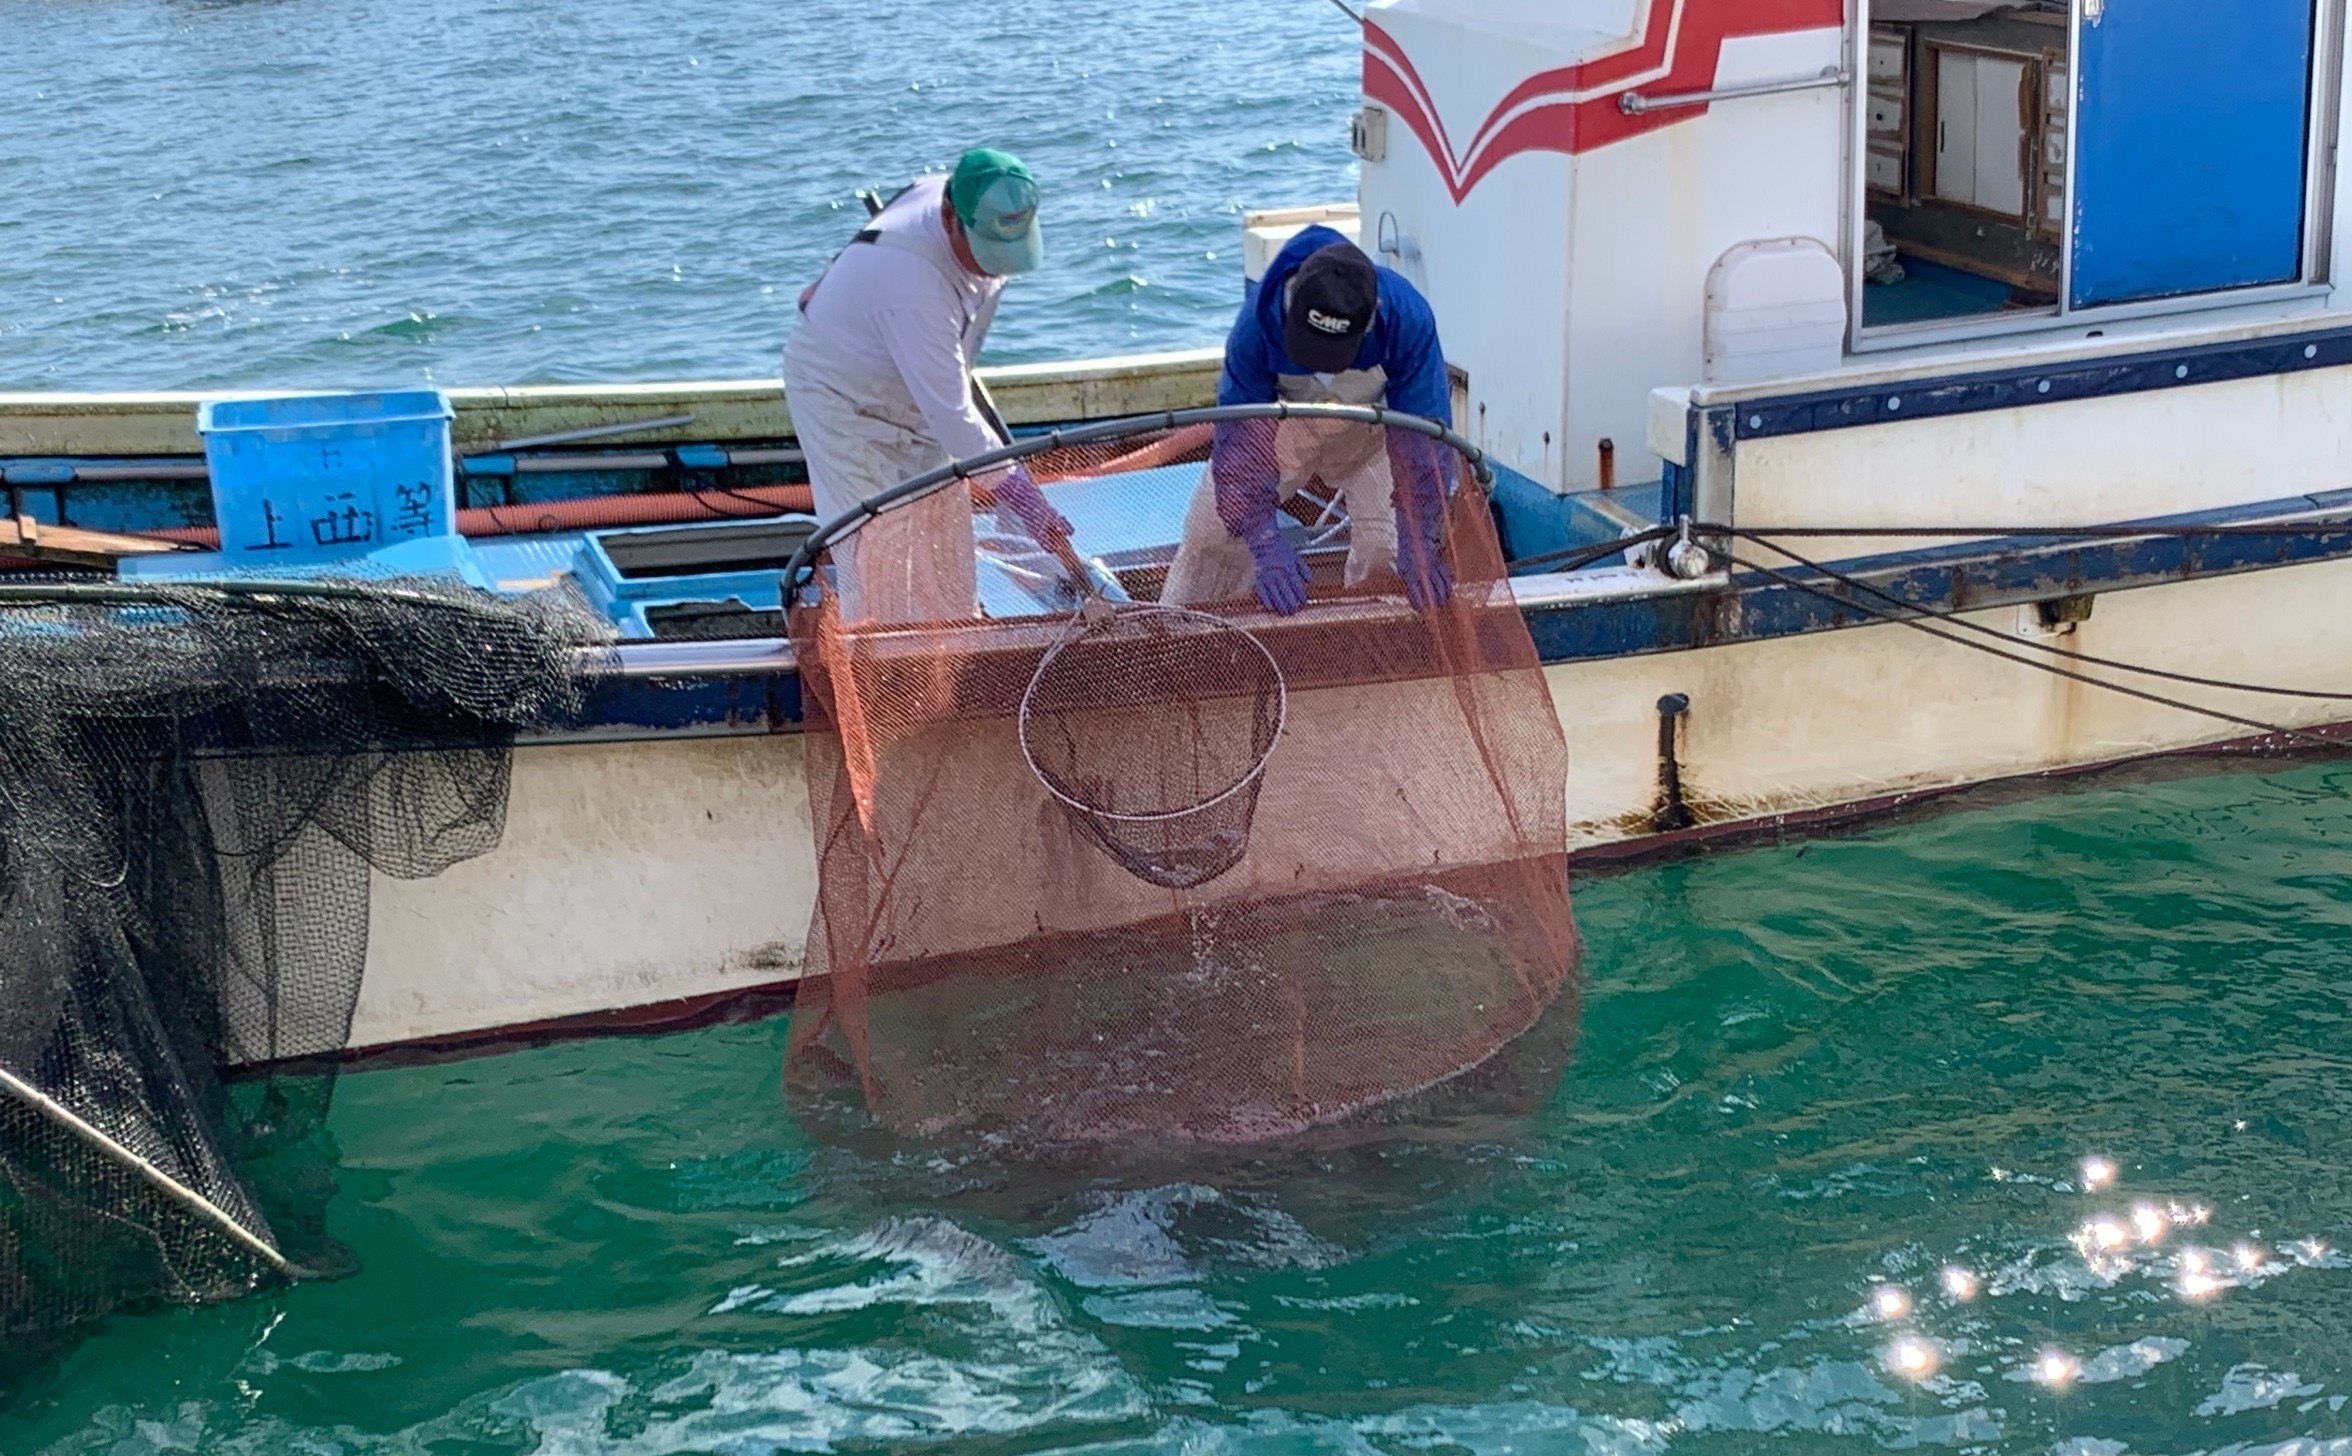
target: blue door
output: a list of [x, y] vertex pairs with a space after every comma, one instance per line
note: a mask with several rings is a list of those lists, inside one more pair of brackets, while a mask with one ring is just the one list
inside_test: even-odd
[[2301, 277], [2314, 0], [2075, 0], [2081, 10], [2071, 290], [2074, 307], [2085, 307], [2293, 281]]

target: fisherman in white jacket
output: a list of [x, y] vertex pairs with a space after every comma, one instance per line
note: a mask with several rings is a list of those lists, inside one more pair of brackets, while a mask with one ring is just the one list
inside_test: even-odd
[[[1036, 268], [1042, 259], [1037, 188], [1027, 167], [1006, 153], [981, 147], [965, 153], [951, 175], [922, 177], [890, 203], [800, 298], [800, 319], [783, 357], [787, 401], [808, 466], [819, 518], [831, 519], [902, 480], [1005, 443], [978, 410], [969, 376], [1008, 276]], [[872, 520], [833, 550], [844, 620], [870, 622], [948, 621], [978, 613], [971, 493], [958, 483]], [[1071, 524], [1048, 504], [1025, 470], [1017, 466], [980, 479], [1029, 535], [1050, 550], [1066, 544]]]

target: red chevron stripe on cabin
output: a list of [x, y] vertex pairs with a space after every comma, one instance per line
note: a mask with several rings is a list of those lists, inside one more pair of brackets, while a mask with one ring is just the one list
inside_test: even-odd
[[1403, 47], [1374, 21], [1366, 20], [1363, 91], [1397, 115], [1429, 151], [1457, 204], [1501, 161], [1532, 150], [1580, 154], [1705, 113], [1704, 105], [1629, 116], [1618, 102], [1626, 91], [1678, 92], [1707, 90], [1715, 84], [1723, 42], [1730, 37], [1778, 34], [1842, 26], [1845, 0], [1652, 0], [1637, 40], [1624, 50], [1528, 78], [1500, 101], [1463, 148], [1457, 151], [1431, 96]]

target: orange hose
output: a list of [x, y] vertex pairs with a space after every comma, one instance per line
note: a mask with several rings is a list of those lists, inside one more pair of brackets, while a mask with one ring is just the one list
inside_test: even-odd
[[682, 523], [729, 519], [756, 519], [763, 515], [814, 512], [813, 491], [804, 485], [734, 487], [723, 493], [713, 491], [596, 497], [503, 507], [470, 508], [459, 512], [459, 530], [466, 536], [489, 536], [619, 526]]
[[[814, 511], [813, 493], [805, 485], [735, 487], [724, 493], [708, 491], [595, 497], [459, 510], [457, 514], [460, 534], [474, 537], [662, 524], [681, 524], [730, 519], [756, 519], [763, 515]], [[219, 539], [216, 527], [188, 527], [154, 530], [135, 534], [217, 548]]]
[[1093, 476], [1136, 471], [1155, 468], [1176, 462], [1184, 456], [1208, 447], [1213, 437], [1214, 425], [1197, 424], [1178, 429], [1164, 438], [1098, 464], [1088, 464], [1061, 471], [1041, 471], [1036, 477], [1041, 483], [1084, 476]]
[[[457, 522], [461, 535], [472, 538], [519, 534], [758, 518], [762, 513], [814, 512], [813, 492], [806, 485], [767, 485], [714, 491], [605, 496], [459, 510]], [[1040, 475], [1041, 482], [1157, 468], [1208, 446], [1214, 426], [1196, 425], [1182, 428], [1163, 439], [1098, 464]], [[219, 536], [215, 527], [181, 527], [126, 533], [218, 549]], [[970, 482], [975, 504], [984, 509], [994, 506], [994, 493], [978, 480]]]

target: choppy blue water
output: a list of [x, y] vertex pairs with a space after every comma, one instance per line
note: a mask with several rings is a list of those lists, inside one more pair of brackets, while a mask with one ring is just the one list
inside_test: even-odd
[[891, 188], [983, 141], [1020, 152], [1043, 181], [1050, 261], [1008, 297], [990, 357], [1008, 362], [1194, 346], [1219, 340], [1240, 290], [1239, 211], [1353, 196], [1345, 119], [1356, 100], [1356, 32], [1323, 0], [665, 0], [0, 0], [0, 389], [459, 384], [755, 376], [773, 372], [791, 300], [859, 224], [856, 188]]

